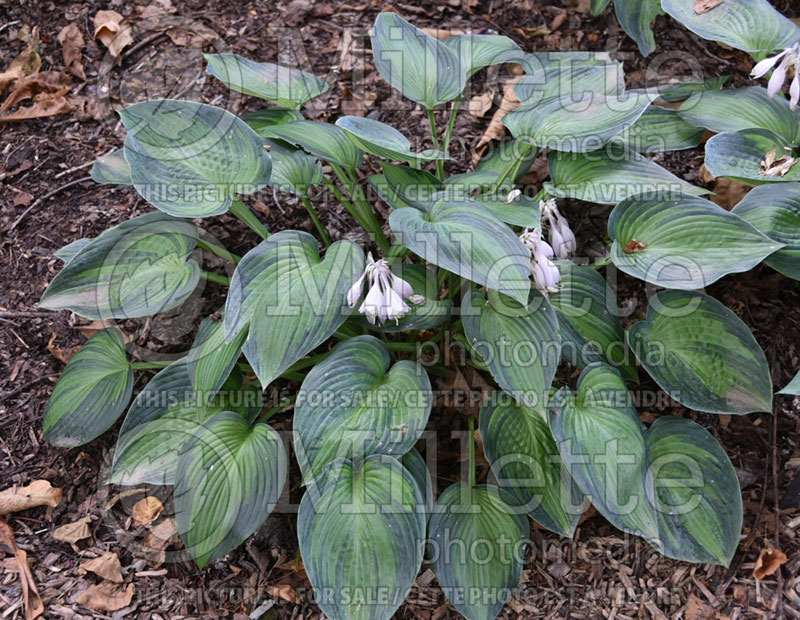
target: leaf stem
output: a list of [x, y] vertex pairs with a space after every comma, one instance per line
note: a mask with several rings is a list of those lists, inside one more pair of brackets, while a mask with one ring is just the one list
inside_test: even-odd
[[444, 153], [448, 153], [450, 143], [455, 122], [460, 105], [463, 92], [456, 97], [454, 101], [448, 122], [442, 146], [442, 150]]
[[515, 161], [505, 169], [495, 182], [490, 190], [492, 194], [497, 192], [502, 184], [513, 170], [512, 182], [516, 177], [523, 161], [533, 150], [534, 146], [526, 142], [520, 141], [519, 153]]
[[349, 171], [343, 169], [336, 164], [328, 162], [337, 178], [346, 192], [345, 197], [352, 201], [349, 207], [347, 203], [343, 203], [357, 221], [379, 247], [382, 254], [387, 254], [390, 245], [374, 213], [364, 197], [361, 187]]
[[225, 276], [211, 272], [200, 270], [200, 277], [208, 281], [217, 283], [228, 286], [230, 283], [229, 277]]
[[314, 207], [310, 201], [306, 196], [300, 196], [301, 200], [305, 206], [307, 211], [323, 241], [325, 246], [329, 246], [331, 242], [330, 238], [325, 229]]
[[168, 367], [175, 361], [173, 360], [169, 361], [140, 362], [131, 362], [130, 365], [133, 370], [145, 370], [162, 369]]
[[201, 239], [198, 239], [197, 246], [210, 252], [223, 259], [224, 260], [236, 263], [240, 262], [241, 257], [228, 251], [222, 247], [210, 242], [205, 241]]
[[295, 394], [282, 401], [262, 414], [257, 418], [256, 423], [263, 423], [270, 419], [274, 415], [286, 407], [294, 403], [297, 398], [297, 394]]
[[269, 237], [269, 233], [267, 229], [260, 221], [254, 213], [238, 198], [234, 198], [229, 211], [232, 214], [258, 234], [262, 239], [266, 239]]
[[474, 418], [472, 414], [469, 414], [468, 419], [469, 445], [469, 469], [468, 473], [469, 479], [469, 487], [473, 488], [476, 483], [475, 445], [474, 436]]
[[[436, 150], [440, 150], [440, 146], [435, 118], [435, 113], [433, 108], [426, 108], [427, 113], [433, 145]], [[444, 161], [439, 158], [436, 162], [437, 169], [436, 176], [440, 181], [444, 181]]]

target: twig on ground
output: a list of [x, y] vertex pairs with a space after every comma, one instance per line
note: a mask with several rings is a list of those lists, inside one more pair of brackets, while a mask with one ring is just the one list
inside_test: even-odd
[[42, 197], [36, 200], [27, 208], [23, 212], [11, 225], [8, 229], [9, 232], [14, 230], [19, 224], [33, 209], [46, 200], [52, 197], [67, 188], [92, 180], [92, 176], [88, 176], [67, 183], [58, 187]]

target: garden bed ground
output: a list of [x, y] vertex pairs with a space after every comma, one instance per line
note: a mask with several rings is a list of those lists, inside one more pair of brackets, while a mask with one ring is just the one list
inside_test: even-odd
[[[231, 99], [220, 85], [198, 76], [203, 67], [195, 37], [254, 59], [296, 64], [289, 49], [278, 53], [276, 41], [290, 33], [306, 52], [310, 68], [333, 84], [331, 95], [306, 111], [320, 120], [348, 113], [376, 115], [427, 146], [427, 123], [422, 110], [389, 106], [392, 91], [377, 76], [359, 38], [386, 5], [378, 0], [345, 2], [196, 0], [134, 3], [86, 1], [73, 3], [20, 0], [0, 8], [0, 52], [3, 68], [23, 49], [15, 34], [25, 25], [41, 28], [42, 70], [64, 71], [59, 31], [72, 21], [86, 40], [83, 60], [87, 81], [73, 80], [72, 94], [84, 98], [76, 111], [43, 119], [0, 124], [0, 266], [0, 490], [44, 478], [64, 491], [57, 508], [37, 508], [8, 516], [19, 546], [26, 551], [49, 618], [119, 617], [146, 618], [231, 617], [243, 619], [260, 607], [265, 617], [320, 617], [297, 556], [294, 514], [275, 514], [247, 543], [200, 571], [173, 543], [162, 558], [145, 544], [148, 527], [133, 525], [129, 507], [146, 492], [161, 496], [169, 511], [168, 495], [155, 488], [119, 496], [121, 490], [103, 485], [115, 431], [74, 450], [55, 449], [40, 439], [43, 410], [66, 357], [94, 328], [69, 313], [40, 312], [35, 304], [61, 264], [52, 252], [79, 237], [96, 236], [106, 228], [152, 209], [132, 189], [101, 186], [83, 180], [93, 159], [121, 145], [120, 125], [103, 117], [103, 99], [110, 94], [113, 104], [163, 96], [198, 98], [239, 111], [258, 107], [257, 101]], [[756, 618], [800, 616], [800, 398], [775, 397], [775, 415], [719, 416], [693, 413], [661, 398], [656, 385], [645, 383], [632, 389], [643, 400], [639, 412], [647, 419], [666, 413], [695, 418], [721, 441], [741, 477], [745, 510], [743, 540], [730, 568], [680, 563], [660, 556], [643, 541], [623, 535], [598, 515], [588, 515], [571, 542], [536, 528], [520, 590], [500, 615], [504, 618]], [[513, 38], [526, 50], [606, 50], [624, 61], [630, 87], [684, 76], [692, 65], [709, 77], [728, 73], [736, 85], [747, 84], [748, 57], [697, 38], [664, 17], [656, 20], [658, 50], [682, 54], [644, 60], [618, 26], [611, 9], [596, 18], [583, 10], [589, 0], [553, 1], [451, 0], [440, 3], [396, 3], [390, 6], [416, 25], [456, 30], [495, 31]], [[785, 385], [800, 365], [800, 285], [762, 266], [748, 274], [729, 276], [709, 290], [748, 324], [766, 353], [775, 385]], [[155, 320], [122, 322], [141, 360], [178, 355], [190, 341], [185, 326], [218, 307], [221, 293], [211, 285], [193, 305]], [[463, 458], [449, 431], [465, 428], [464, 409], [453, 405], [454, 393], [482, 389], [480, 377], [468, 373], [445, 380], [431, 423], [447, 439], [438, 444], [438, 491], [457, 479]], [[75, 602], [79, 593], [98, 581], [77, 566], [109, 550], [118, 554], [126, 583], [134, 584], [131, 602], [117, 612], [93, 612]], [[493, 93], [495, 106], [479, 118], [462, 109], [455, 127], [453, 171], [464, 171], [503, 93], [495, 75], [484, 72], [475, 79], [471, 96]], [[440, 592], [427, 562], [398, 617], [434, 620], [458, 616]], [[109, 64], [103, 44], [92, 40], [96, 12], [112, 8], [140, 26], [118, 65]], [[595, 257], [602, 246], [609, 209], [576, 202], [564, 206], [586, 256]], [[272, 229], [314, 229], [301, 204], [284, 195], [248, 201]], [[16, 562], [0, 548], [0, 618], [23, 618]], [[257, 241], [232, 218], [220, 217], [206, 229], [232, 252], [241, 254]], [[658, 162], [691, 182], [701, 183], [702, 148], [659, 156]], [[630, 310], [625, 324], [644, 317], [647, 292], [641, 283], [618, 275], [619, 305]], [[335, 237], [354, 237], [354, 224], [342, 207], [318, 195], [321, 216]], [[752, 575], [758, 555], [768, 547], [780, 548], [789, 559], [778, 571], [758, 582]], [[73, 545], [53, 539], [55, 528], [90, 516], [90, 536]], [[296, 502], [303, 493], [296, 468], [290, 472], [289, 499]], [[776, 0], [777, 8], [791, 17], [800, 17], [800, 7], [792, 0]], [[142, 24], [153, 7], [174, 7], [174, 14]], [[275, 417], [278, 429], [290, 429], [291, 411]], [[338, 53], [353, 33], [353, 57]]]

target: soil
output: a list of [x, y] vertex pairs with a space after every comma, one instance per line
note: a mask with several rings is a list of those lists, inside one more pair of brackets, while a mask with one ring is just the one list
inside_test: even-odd
[[[172, 618], [321, 617], [297, 555], [294, 514], [274, 514], [244, 545], [199, 571], [174, 541], [163, 558], [146, 543], [149, 526], [135, 526], [130, 507], [146, 494], [159, 496], [170, 509], [168, 489], [146, 488], [124, 494], [104, 482], [119, 425], [86, 446], [70, 450], [51, 447], [41, 439], [42, 413], [66, 359], [96, 327], [68, 312], [42, 312], [35, 305], [61, 265], [53, 251], [81, 237], [95, 237], [107, 228], [152, 209], [130, 188], [97, 185], [85, 178], [94, 159], [122, 145], [120, 123], [104, 108], [162, 96], [190, 98], [220, 105], [238, 113], [259, 108], [257, 100], [232, 96], [212, 79], [202, 77], [202, 58], [190, 35], [205, 34], [205, 51], [232, 51], [259, 61], [276, 61], [310, 70], [332, 83], [330, 94], [308, 105], [306, 115], [323, 121], [345, 114], [368, 114], [400, 129], [419, 148], [431, 148], [426, 118], [421, 108], [402, 105], [374, 71], [369, 54], [355, 54], [350, 69], [336, 51], [349, 30], [358, 50], [377, 13], [390, 7], [379, 0], [351, 2], [192, 0], [153, 2], [174, 9], [169, 18], [143, 25], [143, 3], [18, 1], [0, 6], [0, 49], [3, 68], [23, 49], [17, 34], [24, 25], [41, 28], [42, 70], [64, 71], [59, 31], [72, 22], [83, 33], [86, 80], [73, 79], [71, 95], [84, 98], [84, 108], [68, 114], [0, 125], [0, 257], [4, 279], [0, 295], [0, 489], [44, 479], [63, 489], [63, 500], [56, 508], [36, 508], [7, 516], [20, 548], [26, 551], [49, 618]], [[718, 416], [691, 412], [664, 398], [639, 408], [644, 420], [666, 413], [693, 418], [718, 437], [739, 473], [746, 510], [741, 544], [730, 568], [682, 563], [660, 556], [641, 540], [623, 535], [598, 515], [588, 515], [571, 541], [536, 528], [521, 585], [500, 618], [741, 618], [800, 617], [800, 399], [776, 395], [774, 415]], [[595, 18], [583, 10], [589, 1], [450, 0], [442, 3], [398, 3], [390, 6], [419, 27], [498, 32], [514, 39], [527, 51], [562, 50], [607, 51], [624, 62], [630, 88], [679, 78], [731, 75], [733, 85], [749, 84], [750, 57], [696, 37], [665, 17], [656, 19], [656, 41], [665, 55], [643, 59], [619, 27], [611, 8]], [[745, 274], [728, 276], [708, 290], [745, 320], [766, 353], [775, 386], [784, 386], [799, 368], [800, 285], [763, 266]], [[191, 327], [220, 306], [222, 291], [213, 283], [180, 309], [148, 320], [121, 322], [135, 358], [148, 361], [178, 357], [191, 341]], [[135, 596], [118, 611], [94, 612], [76, 602], [79, 594], [99, 581], [77, 566], [108, 551], [116, 552]], [[426, 561], [411, 593], [395, 617], [435, 620], [459, 616], [445, 600]], [[591, 259], [602, 253], [609, 208], [569, 201], [563, 209]], [[315, 231], [301, 203], [286, 194], [247, 201], [270, 228]], [[93, 35], [96, 12], [113, 8], [135, 24], [134, 39], [115, 64]], [[456, 121], [449, 172], [464, 172], [495, 108], [482, 117], [471, 116], [464, 105]], [[202, 221], [207, 235], [240, 256], [257, 242], [257, 237], [230, 216]], [[648, 291], [641, 283], [606, 268], [629, 324], [644, 317]], [[0, 562], [0, 614], [5, 619], [23, 618], [22, 594], [12, 555]], [[332, 237], [365, 240], [344, 208], [321, 195], [315, 201]], [[701, 183], [701, 148], [655, 156], [656, 161], [690, 182]], [[462, 459], [457, 441], [439, 444], [439, 492], [458, 478]], [[773, 547], [787, 554], [786, 564], [760, 581], [752, 572], [761, 551]], [[74, 545], [53, 539], [55, 528], [90, 516], [90, 536]], [[430, 427], [445, 431], [463, 429], [466, 419], [456, 407], [436, 406]], [[484, 70], [473, 79], [471, 96], [490, 92], [499, 104], [503, 72]], [[266, 392], [269, 407], [298, 386], [284, 382]], [[303, 493], [296, 465], [290, 472], [288, 500], [296, 502]], [[792, 0], [775, 0], [776, 7], [790, 17], [800, 17], [800, 7]], [[291, 409], [272, 418], [277, 429], [290, 430]], [[220, 260], [205, 255], [205, 269], [225, 270]], [[660, 393], [655, 383], [635, 387], [643, 395]], [[480, 377], [467, 372], [468, 385], [478, 390]], [[137, 391], [152, 373], [137, 376]], [[443, 127], [448, 116], [440, 111], [436, 121]], [[529, 179], [540, 183], [535, 165]]]

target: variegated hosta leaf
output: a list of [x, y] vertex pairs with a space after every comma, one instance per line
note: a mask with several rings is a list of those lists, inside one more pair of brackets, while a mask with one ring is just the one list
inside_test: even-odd
[[270, 137], [269, 128], [278, 125], [304, 120], [303, 114], [294, 109], [270, 107], [259, 110], [242, 115], [241, 119], [257, 133], [261, 137]]
[[245, 331], [239, 332], [230, 343], [225, 341], [225, 327], [222, 318], [207, 317], [201, 323], [194, 342], [186, 357], [187, 370], [194, 390], [200, 394], [204, 395], [205, 401], [213, 398], [228, 378], [240, 355], [246, 335]]
[[343, 116], [336, 120], [336, 125], [344, 130], [350, 138], [358, 147], [371, 154], [393, 160], [405, 161], [410, 163], [444, 159], [450, 159], [446, 153], [432, 149], [417, 153], [411, 150], [411, 144], [407, 138], [393, 127], [382, 122], [364, 117], [350, 116]]
[[438, 192], [444, 190], [444, 183], [431, 173], [425, 170], [413, 168], [409, 166], [392, 164], [387, 162], [381, 162], [383, 173], [382, 177], [387, 186], [386, 195], [390, 198], [386, 201], [394, 208], [403, 208], [399, 205], [407, 205], [427, 212], [432, 207], [432, 197]]
[[710, 193], [677, 177], [670, 172], [634, 151], [626, 151], [618, 145], [612, 143], [600, 151], [583, 154], [552, 151], [547, 162], [552, 181], [544, 183], [544, 189], [553, 196], [575, 198], [589, 202], [605, 204], [615, 204], [629, 196], [641, 194], [663, 197], [680, 194], [701, 195]]
[[472, 201], [477, 203], [490, 211], [505, 223], [521, 227], [539, 229], [541, 224], [541, 215], [538, 203], [531, 198], [522, 194], [509, 198], [509, 193], [500, 192], [496, 194], [481, 194], [471, 197]]
[[699, 292], [679, 291], [663, 291], [651, 298], [646, 322], [640, 322], [631, 327], [628, 333], [629, 344], [643, 366], [663, 390], [674, 399], [689, 408], [712, 413], [737, 414], [772, 411], [772, 383], [765, 355], [748, 328], [734, 313], [714, 298]]
[[517, 44], [508, 37], [497, 35], [486, 35], [464, 34], [462, 35], [452, 35], [442, 40], [445, 46], [451, 49], [459, 59], [460, 69], [468, 78], [482, 68], [493, 65], [510, 62], [517, 62], [524, 54]]
[[260, 133], [264, 137], [280, 139], [305, 149], [308, 153], [326, 161], [351, 169], [358, 167], [361, 163], [363, 158], [363, 151], [358, 148], [343, 129], [329, 123], [301, 120], [262, 127]]
[[282, 492], [287, 473], [287, 456], [282, 442], [277, 432], [266, 424], [257, 424], [251, 428], [237, 413], [226, 411], [216, 415], [200, 427], [183, 450], [178, 462], [174, 498], [176, 519], [181, 537], [200, 568], [236, 547], [258, 529], [274, 508]]
[[627, 148], [643, 153], [652, 153], [696, 148], [702, 141], [705, 134], [705, 128], [692, 126], [681, 118], [676, 111], [651, 105], [633, 125], [611, 139], [612, 142], [619, 142]]
[[788, 19], [775, 10], [769, 0], [724, 0], [709, 10], [698, 13], [694, 8], [697, 3], [686, 0], [662, 0], [662, 7], [669, 15], [703, 38], [713, 40], [747, 52], [768, 52], [787, 47], [800, 38], [800, 29]]
[[655, 50], [655, 39], [651, 27], [653, 20], [659, 15], [663, 14], [660, 0], [614, 0], [615, 13], [620, 24], [624, 31], [636, 42], [640, 52], [643, 56], [647, 56]]
[[130, 167], [124, 156], [124, 149], [118, 149], [108, 154], [100, 157], [94, 162], [91, 171], [92, 179], [98, 183], [105, 184], [113, 184], [132, 185], [132, 181]]
[[426, 260], [472, 281], [511, 296], [522, 304], [527, 302], [530, 285], [530, 253], [511, 230], [493, 214], [484, 208], [471, 202], [444, 202], [434, 204], [429, 213], [424, 214], [416, 209], [401, 209], [393, 211], [389, 221], [391, 229], [401, 243]]
[[273, 165], [270, 185], [278, 190], [296, 194], [302, 196], [307, 196], [311, 187], [320, 183], [322, 179], [322, 167], [318, 160], [301, 149], [290, 145], [282, 141], [264, 139], [265, 144], [271, 148], [269, 150]]
[[467, 81], [466, 67], [462, 67], [460, 57], [448, 45], [413, 26], [394, 12], [384, 12], [379, 14], [373, 27], [371, 39], [374, 63], [382, 77], [405, 96], [429, 109], [453, 99], [463, 91]]
[[567, 537], [572, 537], [579, 519], [585, 508], [585, 497], [575, 485], [566, 468], [562, 467], [558, 450], [545, 417], [541, 414], [514, 402], [511, 396], [498, 392], [485, 401], [480, 413], [480, 432], [486, 457], [500, 486], [509, 492], [516, 499], [514, 506], [524, 509], [529, 516], [548, 529]]
[[612, 0], [590, 0], [590, 8], [592, 15], [597, 15], [603, 12], [608, 5]]
[[88, 442], [102, 434], [115, 422], [130, 400], [133, 386], [133, 370], [126, 357], [124, 338], [118, 328], [106, 328], [94, 334], [69, 361], [53, 391], [44, 414], [43, 438], [51, 444], [62, 447], [74, 447]]
[[424, 369], [411, 361], [399, 361], [390, 367], [389, 353], [383, 342], [372, 336], [359, 336], [340, 343], [329, 356], [315, 366], [306, 377], [298, 394], [293, 426], [295, 451], [306, 483], [319, 477], [334, 460], [343, 458], [356, 460], [374, 454], [387, 454], [399, 457], [411, 450], [426, 426], [432, 403], [431, 385]]
[[440, 496], [429, 521], [429, 555], [434, 572], [445, 595], [454, 607], [469, 620], [494, 620], [520, 581], [529, 526], [525, 513], [514, 506], [515, 500], [508, 492], [495, 486], [479, 485], [471, 487], [465, 483], [457, 483], [447, 488]]
[[766, 185], [753, 189], [734, 207], [733, 212], [775, 241], [784, 244], [784, 247], [765, 259], [765, 263], [788, 277], [800, 280], [800, 184], [784, 184], [782, 185]]
[[728, 274], [746, 271], [783, 246], [764, 235], [742, 219], [711, 202], [701, 198], [686, 195], [671, 199], [650, 199], [633, 196], [616, 206], [609, 219], [608, 227], [609, 235], [614, 241], [611, 251], [612, 262], [622, 271], [653, 284], [670, 288], [690, 290], [707, 286]]
[[542, 67], [523, 76], [514, 87], [514, 93], [523, 105], [532, 105], [555, 97], [578, 105], [581, 101], [586, 102], [596, 95], [620, 96], [625, 90], [624, 75], [622, 64], [616, 61], [602, 62], [590, 59], [565, 59], [543, 63]]
[[526, 307], [511, 299], [495, 294], [490, 294], [488, 299], [479, 291], [473, 289], [469, 292], [462, 314], [464, 330], [471, 347], [481, 356], [500, 387], [514, 398], [540, 413], [545, 412], [550, 388], [557, 368], [560, 355], [560, 341], [558, 321], [555, 311], [544, 296], [536, 290], [532, 290]]
[[259, 63], [231, 53], [204, 54], [208, 63], [207, 72], [218, 79], [234, 91], [276, 102], [282, 108], [299, 108], [311, 99], [327, 91], [330, 87], [325, 81], [301, 70], [282, 66], [271, 63]]
[[93, 319], [132, 318], [156, 314], [178, 306], [189, 297], [196, 287], [200, 277], [200, 267], [189, 255], [194, 250], [198, 236], [197, 228], [190, 220], [176, 219], [159, 212], [153, 212], [133, 219], [107, 230], [81, 247], [51, 282], [41, 299], [39, 306], [55, 310], [68, 309], [81, 316]]
[[549, 419], [551, 429], [562, 459], [571, 475], [598, 511], [619, 529], [641, 536], [652, 542], [658, 540], [658, 526], [651, 508], [653, 496], [653, 480], [649, 470], [650, 454], [643, 435], [644, 428], [637, 415], [631, 396], [619, 374], [612, 368], [602, 363], [589, 366], [580, 374], [576, 393], [564, 387], [553, 397]]
[[539, 155], [539, 149], [529, 144], [519, 140], [508, 140], [490, 148], [475, 168], [476, 172], [497, 172], [499, 176], [506, 174], [506, 170], [510, 170], [503, 185], [506, 192], [515, 184], [521, 181]]
[[655, 491], [655, 509], [659, 522], [661, 553], [683, 561], [719, 564], [728, 567], [737, 547], [742, 529], [742, 497], [737, 475], [725, 451], [711, 434], [693, 421], [670, 416], [658, 418], [645, 434], [652, 460], [651, 469]]
[[725, 177], [749, 185], [759, 185], [767, 183], [787, 183], [800, 181], [800, 164], [797, 159], [797, 152], [790, 147], [784, 139], [768, 130], [762, 129], [747, 129], [734, 132], [726, 132], [713, 136], [706, 144], [705, 164], [711, 174], [716, 177]]
[[65, 264], [71, 261], [82, 248], [91, 243], [92, 239], [90, 238], [80, 238], [55, 251], [54, 256], [62, 260]]
[[364, 270], [364, 255], [360, 247], [348, 241], [336, 242], [327, 249], [324, 259], [319, 257], [319, 247], [315, 239], [307, 233], [289, 230], [274, 234], [246, 254], [238, 265], [232, 279], [226, 304], [225, 324], [226, 340], [230, 341], [250, 322], [249, 331], [244, 347], [244, 352], [264, 388], [293, 364], [330, 337], [348, 317], [351, 311], [346, 302], [347, 292]]
[[128, 131], [124, 149], [125, 157], [130, 167], [133, 185], [143, 198], [159, 209], [176, 217], [205, 217], [221, 214], [228, 210], [237, 194], [251, 194], [265, 187], [270, 178], [271, 162], [259, 136], [243, 121], [224, 109], [194, 102], [163, 99], [137, 103], [118, 112]]
[[426, 513], [430, 514], [434, 504], [432, 479], [429, 470], [425, 461], [419, 452], [413, 448], [399, 459], [401, 463], [414, 479], [422, 494]]
[[298, 517], [298, 540], [304, 566], [309, 579], [317, 594], [316, 602], [326, 616], [340, 620], [389, 620], [408, 594], [422, 562], [425, 541], [426, 509], [424, 497], [411, 473], [396, 458], [385, 455], [373, 455], [360, 463], [338, 460], [326, 469], [324, 477], [310, 486], [301, 502]]
[[794, 395], [800, 395], [800, 371], [779, 393], [781, 394]]

